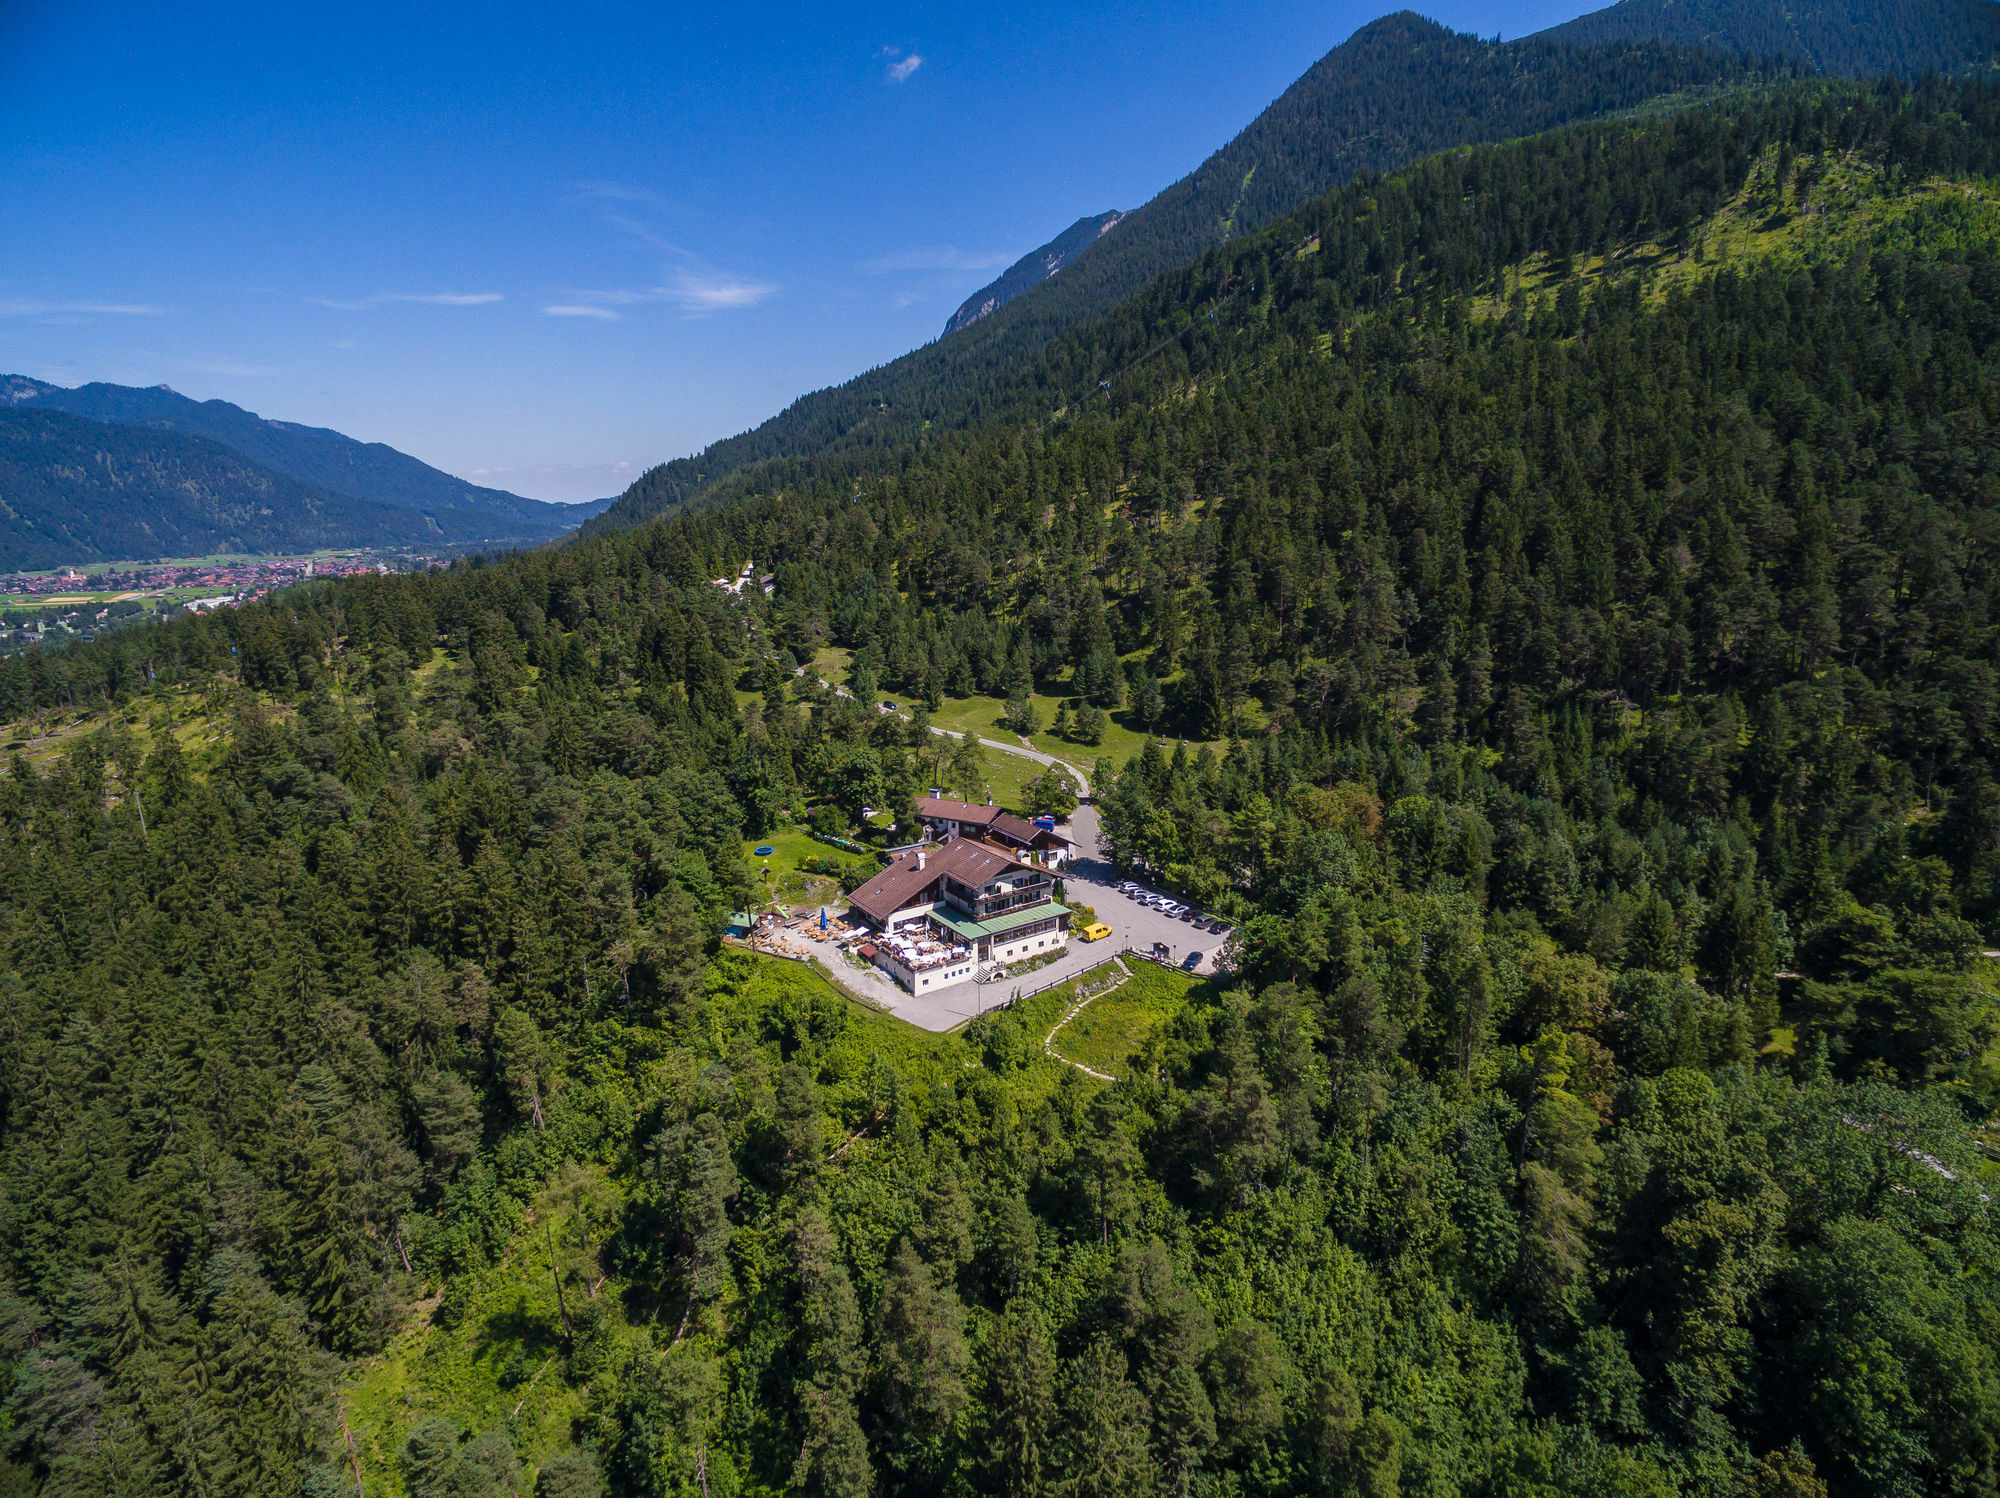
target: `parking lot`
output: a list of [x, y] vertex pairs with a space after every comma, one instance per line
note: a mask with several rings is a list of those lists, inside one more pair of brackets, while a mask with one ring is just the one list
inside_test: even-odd
[[1166, 945], [1172, 962], [1179, 966], [1191, 950], [1204, 954], [1195, 971], [1211, 975], [1227, 933], [1216, 934], [1161, 912], [1114, 888], [1120, 878], [1099, 852], [1097, 810], [1088, 804], [1077, 809], [1070, 830], [1077, 854], [1064, 870], [1065, 890], [1070, 905], [1085, 904], [1095, 908], [1098, 921], [1112, 928], [1112, 935], [1095, 944], [1082, 942], [1078, 932], [1072, 932], [1073, 953], [1114, 952], [1128, 945], [1142, 952], [1150, 952], [1157, 941]]

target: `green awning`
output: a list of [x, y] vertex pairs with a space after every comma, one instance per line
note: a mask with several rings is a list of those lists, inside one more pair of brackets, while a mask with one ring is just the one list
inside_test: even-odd
[[1000, 935], [1039, 920], [1071, 914], [1068, 908], [1052, 901], [1011, 911], [985, 922], [973, 922], [948, 914], [943, 906], [934, 907], [930, 917], [969, 943]]

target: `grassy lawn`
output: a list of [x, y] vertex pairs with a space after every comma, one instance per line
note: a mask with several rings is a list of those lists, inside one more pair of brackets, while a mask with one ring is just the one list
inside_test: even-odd
[[934, 736], [926, 773], [935, 777], [918, 787], [921, 794], [937, 784], [948, 795], [980, 803], [989, 792], [999, 805], [1018, 811], [1022, 809], [1026, 799], [1023, 789], [1026, 783], [1043, 773], [1043, 766], [1032, 760], [982, 745], [980, 751], [980, 783], [976, 786], [964, 786], [952, 779], [948, 760], [954, 746], [949, 739]]
[[[745, 856], [757, 872], [760, 887], [767, 892], [764, 908], [774, 900], [796, 909], [832, 902], [842, 897], [838, 882], [830, 876], [800, 872], [799, 864], [802, 859], [830, 858], [842, 862], [864, 863], [863, 857], [815, 840], [804, 828], [784, 828], [760, 838], [747, 839], [743, 845]], [[768, 845], [775, 850], [768, 859], [755, 856], [754, 849]], [[768, 867], [770, 878], [762, 877]]]
[[999, 804], [1017, 811], [1024, 811], [1027, 798], [1023, 788], [1027, 782], [1036, 778], [1043, 772], [1043, 767], [1032, 761], [989, 748], [982, 748], [982, 760], [987, 789]]
[[842, 647], [826, 646], [819, 649], [813, 657], [813, 663], [820, 677], [831, 684], [842, 685], [848, 681], [851, 656], [851, 651]]
[[72, 741], [120, 724], [142, 753], [149, 752], [167, 730], [171, 713], [174, 734], [191, 765], [198, 771], [207, 763], [209, 745], [220, 737], [224, 725], [207, 718], [204, 696], [184, 687], [167, 691], [156, 689], [121, 709], [99, 701], [83, 712], [65, 708], [0, 724], [0, 743], [10, 750], [18, 749], [29, 763], [45, 768], [68, 749]]
[[1128, 962], [1134, 976], [1113, 991], [1091, 1002], [1056, 1035], [1052, 1048], [1061, 1057], [1116, 1077], [1122, 1064], [1154, 1028], [1178, 1011], [1199, 979], [1137, 960]]
[[[1037, 693], [1031, 699], [1045, 727], [1030, 739], [1033, 747], [1068, 761], [1088, 775], [1097, 757], [1108, 755], [1119, 768], [1143, 749], [1146, 735], [1131, 721], [1129, 712], [1121, 708], [1110, 713], [1101, 744], [1091, 746], [1064, 739], [1046, 730], [1066, 697]], [[1012, 744], [1019, 738], [999, 722], [1006, 705], [999, 698], [975, 697], [947, 697], [931, 719], [937, 726], [956, 731], [972, 731], [978, 736]], [[1191, 752], [1202, 746], [1190, 741]], [[1217, 744], [1218, 753], [1225, 746]]]

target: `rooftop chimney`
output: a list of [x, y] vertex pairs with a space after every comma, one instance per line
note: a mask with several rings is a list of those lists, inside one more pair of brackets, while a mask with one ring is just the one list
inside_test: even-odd
[[926, 854], [923, 848], [919, 847], [917, 851], [916, 860], [916, 865], [919, 870], [924, 870], [926, 862]]

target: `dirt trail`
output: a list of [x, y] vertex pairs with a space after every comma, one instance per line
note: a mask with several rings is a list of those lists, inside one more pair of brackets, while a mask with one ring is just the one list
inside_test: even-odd
[[1096, 999], [1114, 991], [1133, 976], [1130, 970], [1118, 956], [1111, 960], [1122, 976], [1077, 1003], [1068, 1010], [1046, 1036], [1044, 1042], [1044, 1052], [1053, 1058], [1064, 1062], [1096, 1079], [1112, 1082], [1114, 1078], [1053, 1051], [1053, 1042], [1057, 1033]]

